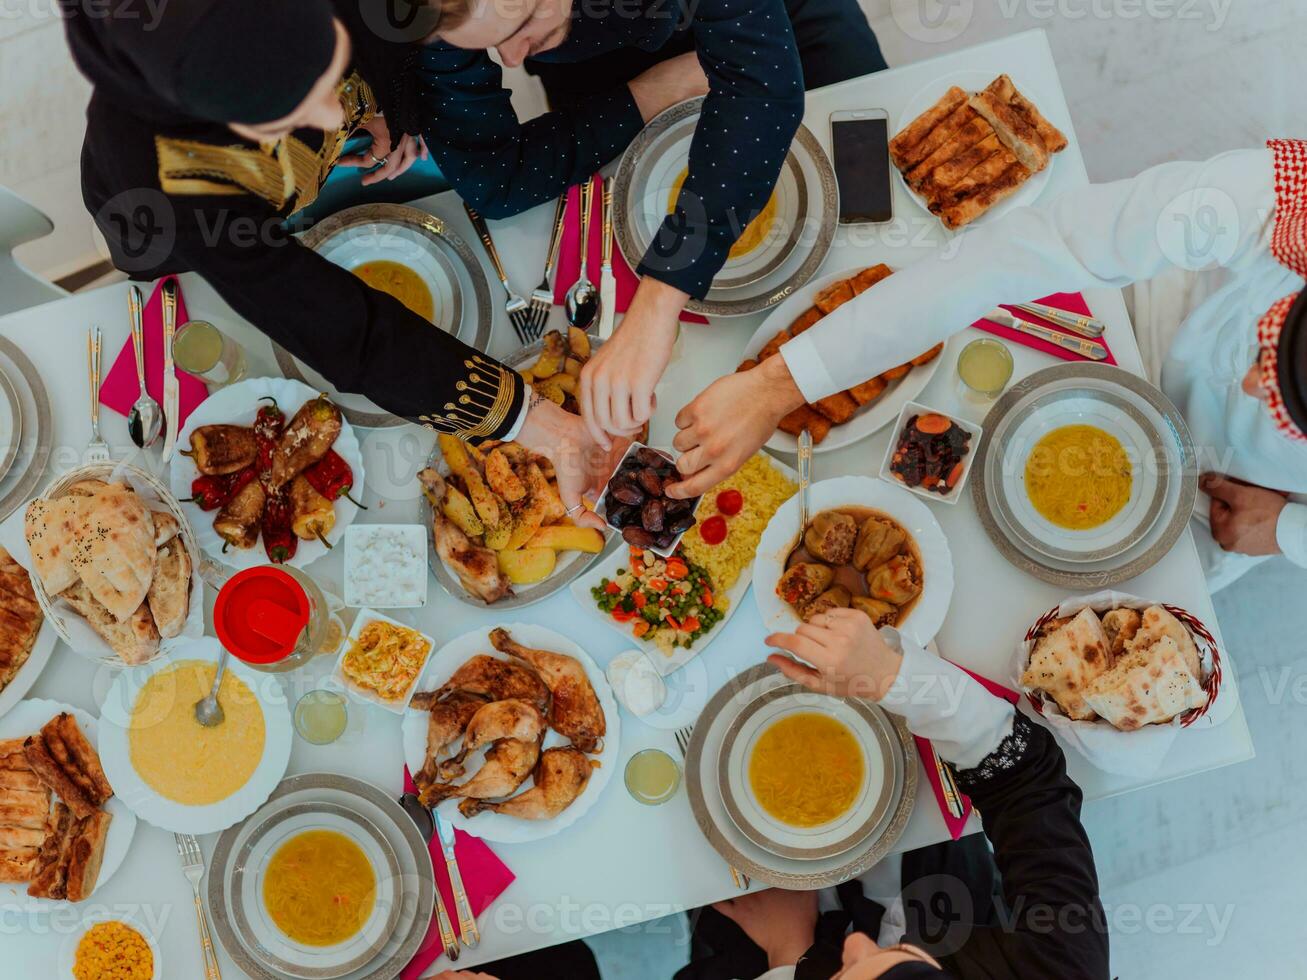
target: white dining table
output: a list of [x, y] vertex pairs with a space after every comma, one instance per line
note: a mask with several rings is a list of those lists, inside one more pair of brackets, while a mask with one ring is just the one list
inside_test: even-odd
[[[627, 758], [638, 750], [657, 746], [679, 758], [672, 724], [650, 725], [623, 711], [618, 771], [589, 813], [568, 829], [540, 843], [492, 846], [517, 878], [480, 919], [482, 943], [459, 958], [461, 968], [693, 908], [737, 894], [726, 866], [697, 828], [683, 787], [665, 806], [645, 807], [628, 796], [619, 774]], [[166, 978], [199, 978], [202, 968], [190, 888], [181, 875], [172, 835], [141, 822], [125, 864], [83, 905], [36, 917], [5, 907], [0, 885], [0, 976], [53, 977], [60, 945], [86, 911], [104, 908], [143, 919], [159, 939]], [[990, 678], [1011, 684], [1013, 651], [1028, 625], [1067, 595], [1009, 565], [989, 542], [968, 494], [953, 506], [931, 505], [951, 548], [956, 576], [952, 605], [936, 641], [942, 654]], [[0, 317], [0, 334], [17, 342], [35, 363], [51, 393], [56, 438], [50, 476], [77, 464], [89, 435], [83, 347], [86, 327], [97, 323], [104, 330], [105, 369], [128, 338], [126, 284], [115, 284]], [[902, 111], [932, 81], [963, 70], [1010, 71], [1053, 119], [1071, 119], [1044, 32], [1033, 31], [809, 92], [805, 122], [829, 153], [829, 114], [839, 109], [885, 108], [896, 130]], [[1224, 722], [1211, 728], [1181, 732], [1158, 771], [1145, 777], [1106, 774], [1068, 750], [1068, 769], [1090, 800], [1244, 761], [1254, 754], [1225, 644], [1223, 696], [1234, 704]], [[584, 615], [567, 590], [508, 615], [458, 602], [432, 581], [426, 607], [398, 614], [442, 642], [466, 631], [516, 621], [539, 623], [570, 636], [602, 665], [631, 644]], [[676, 410], [716, 377], [733, 370], [763, 314], [684, 327], [674, 361], [661, 387], [651, 442], [669, 444]], [[318, 748], [296, 738], [287, 774], [329, 770], [369, 780], [397, 796], [403, 764], [398, 716], [351, 703], [352, 731], [335, 744]], [[417, 426], [359, 432], [365, 460], [367, 510], [357, 522], [416, 523], [419, 512], [416, 473], [428, 458], [435, 437]], [[822, 273], [884, 262], [902, 268], [944, 238], [938, 223], [895, 184], [895, 220], [885, 225], [841, 228]], [[731, 677], [764, 658], [763, 627], [749, 596], [710, 648], [688, 668], [679, 689], [691, 714]], [[1220, 633], [1194, 545], [1187, 530], [1165, 559], [1120, 589], [1177, 603]], [[540, 274], [553, 206], [546, 205], [491, 226], [515, 289], [526, 293]], [[62, 700], [96, 713], [114, 674], [60, 645], [29, 696]], [[246, 346], [253, 373], [277, 374], [268, 341], [240, 318], [196, 275], [184, 275], [181, 284], [191, 317], [211, 320]], [[1100, 288], [1084, 294], [1121, 366], [1140, 374], [1140, 357], [1120, 291]], [[496, 300], [491, 352], [503, 356], [520, 346], [500, 305], [502, 295], [456, 197], [448, 192], [415, 203], [450, 222], [482, 258]], [[877, 475], [891, 433], [888, 427], [863, 442], [815, 457], [814, 479], [844, 474]], [[954, 386], [956, 354], [970, 330], [952, 339], [938, 371], [918, 400], [978, 421], [985, 408], [960, 401]], [[895, 852], [947, 839], [938, 807], [922, 777], [916, 808]], [[1056, 158], [1041, 201], [1088, 182], [1075, 131], [1067, 129], [1070, 146]], [[290, 702], [313, 687], [331, 667], [326, 657], [283, 679]], [[341, 593], [342, 548], [310, 567], [310, 573], [332, 592]], [[106, 411], [103, 432], [118, 456], [129, 455], [125, 419]], [[1056, 362], [1026, 347], [1013, 346], [1017, 378]], [[245, 976], [219, 948], [224, 978]], [[200, 841], [209, 854], [217, 836]]]

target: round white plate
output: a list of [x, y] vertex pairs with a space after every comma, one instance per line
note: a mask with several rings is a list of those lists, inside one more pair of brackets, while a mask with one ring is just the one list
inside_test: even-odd
[[[950, 87], [955, 85], [972, 94], [982, 91], [1004, 71], [963, 70], [933, 80], [911, 97], [900, 115], [895, 136], [938, 101]], [[1044, 189], [1060, 154], [1051, 154], [1047, 166], [1031, 177], [1009, 196], [991, 207], [965, 227], [971, 227], [993, 219], [1016, 208], [1033, 203]], [[1056, 126], [1065, 132], [1069, 127], [1068, 121], [1053, 118], [1051, 114], [1052, 100], [1041, 97], [1041, 93], [1026, 85], [1020, 75], [1007, 70], [1016, 88], [1028, 99]], [[929, 214], [927, 202], [910, 187], [899, 168], [890, 166], [909, 196]], [[944, 230], [950, 234], [956, 234], [965, 229]]]
[[[545, 821], [522, 820], [498, 813], [484, 812], [468, 819], [457, 810], [458, 799], [441, 803], [441, 814], [455, 827], [484, 840], [505, 843], [523, 843], [553, 836], [580, 820], [595, 804], [611, 779], [620, 759], [620, 720], [618, 706], [604, 672], [585, 651], [574, 642], [543, 626], [520, 623], [501, 624], [520, 645], [572, 656], [583, 665], [605, 715], [606, 731], [601, 751], [590, 756], [600, 762], [579, 798], [556, 818]], [[414, 691], [432, 691], [444, 683], [463, 662], [480, 653], [508, 660], [494, 649], [484, 628], [454, 638], [430, 657]], [[411, 773], [418, 773], [425, 760], [428, 712], [406, 709], [402, 724], [404, 759]], [[480, 749], [465, 760], [466, 779], [477, 771], [485, 754]], [[543, 749], [566, 745], [567, 740], [551, 729], [544, 738]], [[529, 789], [533, 783], [528, 779], [519, 792]]]
[[[724, 805], [739, 830], [754, 843], [778, 855], [804, 860], [812, 860], [844, 854], [870, 836], [888, 815], [894, 788], [901, 783], [901, 773], [896, 774], [892, 749], [876, 716], [865, 702], [831, 698], [793, 685], [773, 689], [761, 694], [738, 714], [726, 734], [719, 757], [719, 779]], [[781, 719], [808, 712], [835, 718], [848, 728], [860, 748], [864, 771], [862, 785], [852, 805], [837, 817], [821, 825], [801, 827], [781, 821], [767, 812], [758, 800], [749, 777], [749, 764], [761, 736]]]
[[163, 975], [160, 949], [156, 939], [139, 916], [120, 914], [104, 907], [84, 913], [74, 930], [68, 934], [60, 948], [58, 967], [60, 978], [72, 977], [77, 948], [82, 938], [94, 925], [108, 921], [121, 922], [140, 934], [151, 950], [153, 963], [152, 980], [162, 980]]
[[[72, 714], [88, 740], [96, 748], [115, 794], [102, 808], [111, 815], [100, 872], [94, 889], [88, 899], [92, 898], [120, 867], [130, 848], [136, 826], [136, 817], [121, 797], [120, 790], [104, 760], [105, 745], [101, 738], [101, 725], [88, 712], [64, 703], [42, 699], [31, 699], [21, 702], [0, 719], [0, 740], [22, 737], [36, 733], [55, 716], [64, 711]], [[27, 913], [49, 912], [71, 907], [67, 901], [35, 898], [26, 895], [26, 883], [0, 883], [0, 908]]]
[[22, 439], [23, 423], [21, 403], [13, 383], [0, 366], [0, 480], [6, 475], [15, 461]]
[[120, 672], [109, 689], [102, 707], [103, 742], [101, 752], [104, 769], [121, 800], [138, 816], [151, 825], [171, 832], [200, 835], [218, 832], [245, 818], [267, 800], [287, 770], [292, 740], [291, 712], [276, 676], [256, 671], [231, 657], [225, 669], [243, 682], [252, 691], [262, 710], [265, 726], [263, 757], [246, 783], [230, 796], [216, 803], [200, 806], [188, 805], [163, 797], [138, 774], [130, 761], [129, 732], [131, 713], [145, 684], [156, 674], [179, 663], [192, 660], [216, 663], [222, 650], [216, 638], [204, 637], [179, 648], [170, 659], [161, 659], [139, 668]]
[[[241, 893], [235, 908], [237, 932], [268, 968], [307, 980], [331, 980], [363, 967], [375, 957], [399, 922], [402, 902], [402, 882], [398, 859], [389, 840], [367, 819], [339, 804], [322, 801], [292, 805], [273, 813], [253, 827], [238, 856], [231, 885]], [[313, 946], [293, 940], [279, 929], [264, 901], [263, 892], [268, 865], [281, 846], [300, 833], [317, 830], [337, 832], [358, 846], [367, 859], [376, 880], [375, 898], [371, 913], [359, 931], [343, 942], [329, 946]]]
[[[264, 396], [272, 396], [285, 414], [287, 425], [304, 403], [318, 396], [320, 392], [299, 381], [275, 378], [252, 378], [224, 388], [211, 395], [191, 414], [178, 436], [178, 449], [189, 448], [191, 434], [201, 425], [216, 424], [252, 425]], [[219, 563], [238, 570], [269, 563], [261, 540], [249, 550], [230, 547], [223, 553], [224, 541], [212, 527], [218, 511], [204, 511], [192, 502], [180, 504], [203, 552]], [[358, 441], [350, 421], [342, 418], [342, 429], [332, 448], [350, 465], [354, 475], [353, 497], [361, 500], [365, 487], [364, 466]], [[177, 452], [172, 459], [169, 472], [170, 488], [179, 502], [191, 496], [191, 484], [199, 474], [192, 459]], [[342, 540], [344, 530], [353, 522], [360, 508], [343, 497], [333, 502], [336, 522], [327, 539], [334, 541]], [[316, 539], [299, 542], [297, 553], [287, 564], [301, 569], [330, 553], [325, 545]]]
[[[905, 404], [916, 399], [929, 383], [945, 358], [946, 350], [922, 367], [915, 367], [904, 377], [890, 386], [876, 401], [860, 409], [850, 421], [842, 425], [834, 425], [825, 439], [813, 447], [815, 454], [843, 448], [865, 439], [896, 420]], [[741, 360], [754, 358], [765, 345], [813, 305], [813, 298], [823, 289], [838, 281], [849, 278], [867, 266], [858, 266], [841, 272], [819, 277], [798, 289], [770, 312], [744, 348]], [[793, 454], [797, 452], [797, 438], [777, 429], [768, 440], [765, 446], [773, 451]]]
[[58, 640], [58, 634], [46, 617], [41, 626], [28, 659], [6, 686], [0, 692], [0, 717], [5, 716], [9, 711], [22, 702], [22, 698], [34, 684], [50, 660]]
[[[1081, 394], [1070, 392], [1037, 401], [1002, 439], [998, 462], [1002, 489], [1000, 508], [1022, 541], [1044, 555], [1069, 561], [1099, 561], [1119, 555], [1141, 540], [1156, 522], [1167, 494], [1170, 469], [1157, 466], [1167, 458], [1154, 452], [1158, 444], [1156, 428], [1137, 408], [1109, 393], [1085, 391]], [[1103, 525], [1081, 531], [1059, 527], [1037, 512], [1025, 489], [1025, 469], [1036, 443], [1053, 430], [1073, 425], [1091, 425], [1118, 439], [1130, 460], [1132, 475], [1130, 495], [1124, 507]]]
[[[818, 482], [810, 486], [810, 512], [814, 516], [824, 510], [842, 507], [862, 507], [885, 513], [909, 532], [920, 556], [924, 589], [898, 630], [924, 647], [935, 637], [948, 611], [954, 584], [953, 563], [946, 537], [928, 506], [904, 490], [868, 476], [846, 476]], [[796, 540], [798, 525], [798, 496], [787, 501], [773, 518], [762, 536], [754, 563], [754, 596], [767, 632], [792, 631], [801, 621], [793, 608], [776, 594], [776, 588]]]

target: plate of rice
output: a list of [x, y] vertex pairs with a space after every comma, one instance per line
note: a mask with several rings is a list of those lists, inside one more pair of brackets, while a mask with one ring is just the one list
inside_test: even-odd
[[[684, 561], [694, 588], [692, 599], [702, 600], [705, 584], [713, 613], [705, 616], [703, 607], [689, 610], [691, 617], [671, 615], [657, 602], [650, 602], [650, 577], [641, 566], [641, 557], [623, 545], [571, 583], [571, 592], [582, 609], [648, 650], [649, 657], [661, 675], [671, 674], [706, 649], [728, 622], [750, 586], [755, 555], [764, 530], [777, 510], [798, 490], [797, 474], [788, 466], [763, 453], [757, 453], [735, 474], [705, 493], [696, 509], [697, 525], [685, 534], [675, 554]], [[685, 579], [653, 579], [654, 589], [677, 590]], [[700, 624], [712, 621], [706, 630]]]

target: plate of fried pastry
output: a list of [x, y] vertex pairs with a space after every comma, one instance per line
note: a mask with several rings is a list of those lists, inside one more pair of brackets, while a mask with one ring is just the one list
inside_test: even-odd
[[1047, 181], [1053, 157], [1069, 144], [1065, 135], [1005, 73], [994, 77], [987, 72], [965, 71], [936, 80], [910, 100], [901, 117], [906, 123], [890, 142], [890, 156], [911, 195], [952, 231], [985, 217], [1034, 201]]
[[[939, 367], [943, 344], [938, 344], [910, 361], [851, 388], [798, 408], [784, 418], [766, 446], [774, 451], [792, 453], [797, 452], [797, 436], [805, 427], [811, 431], [815, 452], [833, 450], [855, 443], [896, 420], [904, 404], [917, 398]], [[890, 276], [895, 271], [885, 264], [850, 270], [817, 279], [797, 290], [766, 318], [744, 349], [744, 359], [736, 370], [748, 370], [779, 351], [782, 344], [806, 331], [843, 304]]]
[[85, 711], [53, 701], [32, 699], [21, 702], [0, 721], [0, 907], [25, 912], [42, 912], [87, 899], [118, 869], [130, 848], [137, 820], [115, 794], [99, 762], [96, 720]]
[[542, 626], [518, 623], [465, 634], [451, 641], [430, 658], [402, 722], [405, 759], [424, 804], [437, 808], [457, 828], [489, 841], [519, 843], [551, 836], [576, 822], [593, 806], [618, 765], [620, 724], [617, 706], [604, 673], [579, 645]]
[[28, 572], [0, 545], [0, 716], [4, 715], [17, 704], [32, 686], [50, 658], [58, 636], [41, 611]]

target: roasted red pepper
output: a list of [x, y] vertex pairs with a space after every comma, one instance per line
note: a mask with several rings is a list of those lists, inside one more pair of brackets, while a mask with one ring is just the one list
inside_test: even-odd
[[192, 496], [184, 502], [194, 502], [204, 511], [218, 510], [224, 506], [256, 477], [256, 469], [252, 466], [233, 473], [219, 476], [207, 475], [197, 476], [192, 483]]
[[349, 492], [353, 487], [353, 475], [351, 467], [338, 453], [329, 449], [324, 457], [318, 462], [304, 471], [303, 475], [314, 489], [329, 500], [335, 500], [344, 497], [362, 509], [368, 509], [352, 497]]
[[276, 491], [268, 495], [261, 521], [261, 534], [266, 554], [272, 563], [283, 563], [294, 557], [298, 544], [298, 539], [292, 531], [292, 506], [287, 491]]
[[275, 399], [270, 396], [264, 396], [262, 400], [267, 400], [270, 404], [259, 407], [253, 426], [258, 448], [258, 456], [255, 464], [261, 477], [270, 471], [273, 453], [285, 429], [286, 420]]

